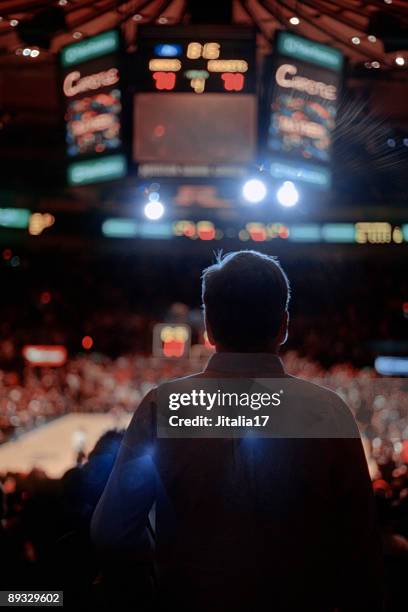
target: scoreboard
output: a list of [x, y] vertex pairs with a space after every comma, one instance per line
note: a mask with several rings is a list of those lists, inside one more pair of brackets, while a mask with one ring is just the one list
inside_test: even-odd
[[[188, 188], [197, 187], [190, 179], [208, 179], [208, 187], [213, 186], [212, 179], [233, 179], [219, 184], [229, 194], [256, 166], [262, 168], [272, 181], [302, 181], [314, 187], [329, 188], [331, 180], [331, 148], [342, 79], [344, 59], [341, 51], [286, 31], [277, 32], [273, 56], [266, 61], [261, 91], [262, 126], [259, 120], [255, 29], [244, 26], [216, 26], [200, 25], [178, 26], [144, 26], [137, 28], [136, 52], [125, 54], [118, 31], [112, 30], [73, 43], [62, 49], [60, 55], [60, 90], [64, 106], [68, 184], [83, 185], [127, 176], [130, 161], [132, 170], [141, 180], [175, 178]], [[185, 193], [175, 196], [180, 200]]]
[[133, 159], [138, 165], [138, 176], [182, 176], [187, 177], [238, 176], [244, 173], [246, 165], [254, 160], [256, 149], [257, 111], [254, 31], [250, 28], [234, 27], [223, 28], [215, 26], [163, 27], [141, 27], [138, 34], [138, 49], [134, 80], [135, 84], [133, 112], [134, 127], [133, 146]]
[[179, 27], [153, 27], [147, 26], [139, 28], [138, 39], [138, 62], [137, 91], [167, 91], [202, 94], [209, 93], [255, 93], [255, 41], [253, 29], [232, 26], [227, 28], [199, 26]]

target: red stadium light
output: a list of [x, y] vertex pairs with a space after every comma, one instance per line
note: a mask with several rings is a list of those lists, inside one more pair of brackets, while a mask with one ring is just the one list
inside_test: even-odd
[[230, 91], [241, 91], [244, 86], [244, 82], [245, 78], [243, 74], [239, 73], [222, 73], [221, 77], [224, 82], [224, 86], [225, 90]]
[[86, 350], [90, 350], [92, 347], [94, 342], [93, 341], [92, 337], [87, 335], [88, 336], [84, 336], [82, 340], [82, 347]]
[[22, 353], [25, 360], [31, 365], [41, 367], [58, 367], [64, 365], [67, 359], [67, 349], [62, 345], [25, 345], [23, 348]]
[[52, 298], [51, 293], [47, 291], [45, 291], [41, 293], [40, 297], [40, 301], [42, 305], [46, 305], [50, 303]]
[[157, 90], [165, 90], [169, 91], [174, 89], [176, 81], [176, 74], [173, 72], [153, 72], [153, 78], [155, 81], [155, 85]]

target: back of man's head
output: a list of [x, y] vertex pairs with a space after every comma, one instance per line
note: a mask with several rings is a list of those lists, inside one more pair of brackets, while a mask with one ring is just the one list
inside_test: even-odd
[[231, 253], [217, 257], [217, 263], [205, 269], [202, 276], [202, 298], [208, 330], [219, 349], [240, 352], [268, 352], [279, 344], [279, 339], [286, 322], [286, 314], [290, 296], [289, 282], [277, 259], [255, 251], [246, 250]]

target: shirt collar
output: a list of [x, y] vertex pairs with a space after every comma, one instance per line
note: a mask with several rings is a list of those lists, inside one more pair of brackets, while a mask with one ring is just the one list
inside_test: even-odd
[[246, 375], [250, 377], [264, 377], [275, 376], [273, 377], [285, 376], [285, 371], [282, 363], [280, 359], [276, 354], [262, 353], [238, 353], [220, 352], [212, 355], [209, 360], [205, 372], [212, 372], [239, 375]]

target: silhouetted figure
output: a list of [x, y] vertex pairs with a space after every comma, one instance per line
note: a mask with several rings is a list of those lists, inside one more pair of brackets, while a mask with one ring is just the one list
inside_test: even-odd
[[[134, 575], [148, 566], [150, 555], [154, 557], [156, 572], [156, 600], [151, 604], [160, 609], [205, 611], [248, 610], [294, 611], [377, 610], [381, 608], [381, 559], [373, 496], [364, 453], [355, 422], [347, 406], [334, 392], [286, 375], [278, 355], [279, 348], [286, 341], [288, 322], [289, 285], [285, 274], [276, 259], [253, 251], [243, 251], [226, 255], [203, 273], [203, 301], [208, 335], [216, 349], [205, 370], [190, 379], [199, 389], [201, 381], [213, 379], [283, 379], [290, 382], [304, 401], [302, 418], [306, 422], [317, 414], [324, 415], [328, 422], [340, 420], [354, 432], [352, 436], [313, 437], [235, 438], [210, 439], [206, 438], [166, 439], [157, 436], [158, 397], [161, 387], [150, 392], [136, 411], [126, 434], [109, 480], [92, 519], [91, 532], [95, 544], [107, 559], [134, 563]], [[181, 381], [171, 381], [165, 386], [176, 393]], [[151, 527], [155, 536], [154, 547], [148, 548]]]

